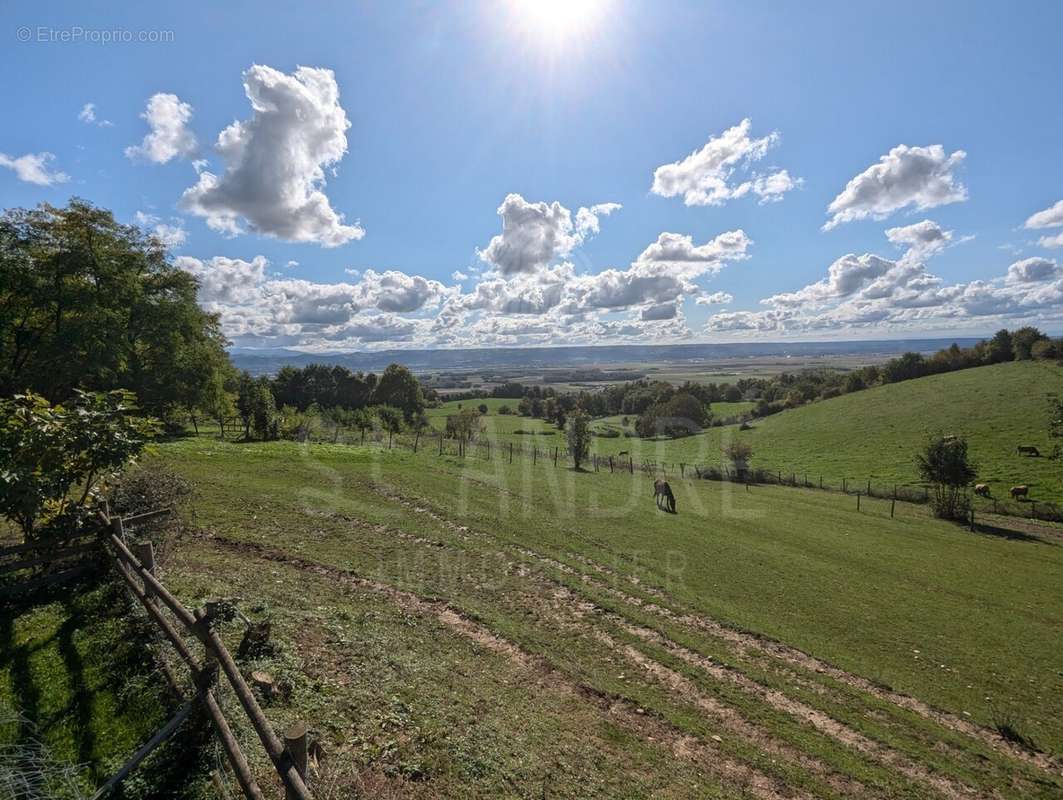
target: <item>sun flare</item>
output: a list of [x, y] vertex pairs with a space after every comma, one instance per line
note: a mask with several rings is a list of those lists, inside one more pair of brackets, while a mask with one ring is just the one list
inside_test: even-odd
[[603, 18], [608, 5], [608, 0], [510, 0], [512, 21], [516, 28], [528, 38], [549, 46], [555, 46], [590, 33]]

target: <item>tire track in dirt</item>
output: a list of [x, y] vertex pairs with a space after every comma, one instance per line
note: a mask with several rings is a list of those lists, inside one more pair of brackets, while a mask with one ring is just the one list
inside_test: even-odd
[[697, 763], [726, 781], [764, 800], [813, 800], [813, 796], [793, 788], [745, 763], [729, 757], [719, 749], [680, 731], [665, 720], [649, 714], [626, 698], [610, 695], [568, 677], [541, 658], [525, 651], [515, 644], [497, 635], [444, 601], [426, 599], [388, 584], [362, 577], [348, 570], [329, 566], [254, 542], [233, 540], [222, 536], [210, 535], [202, 539], [239, 553], [251, 553], [263, 560], [280, 563], [333, 580], [347, 587], [384, 596], [404, 610], [435, 618], [452, 631], [486, 649], [504, 656], [535, 675], [542, 684], [588, 701], [616, 722], [646, 740], [669, 748], [674, 756]]
[[[953, 731], [979, 741], [996, 751], [1053, 775], [1063, 775], [1063, 764], [1048, 754], [1030, 751], [1002, 737], [998, 733], [945, 711], [939, 710], [920, 700], [878, 685], [865, 678], [837, 667], [801, 650], [755, 633], [741, 630], [705, 616], [685, 611], [679, 612], [604, 584], [560, 561], [525, 547], [511, 545], [515, 551], [599, 588], [617, 599], [674, 623], [705, 632], [732, 645], [738, 653], [748, 657], [753, 650], [763, 652], [780, 661], [811, 672], [822, 674], [892, 705], [916, 714]], [[415, 502], [388, 487], [374, 483], [368, 485], [373, 491], [414, 511], [427, 516], [448, 529], [507, 546], [496, 537], [473, 530], [450, 519], [421, 498]], [[627, 576], [620, 576], [605, 566], [581, 557], [594, 570], [613, 579], [626, 579], [648, 595], [664, 600], [663, 593]]]

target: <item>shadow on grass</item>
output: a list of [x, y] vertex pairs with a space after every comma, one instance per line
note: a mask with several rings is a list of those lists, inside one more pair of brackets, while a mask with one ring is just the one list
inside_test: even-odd
[[1042, 544], [1049, 546], [1057, 546], [1055, 542], [1035, 535], [1012, 529], [980, 523], [976, 521], [973, 532], [983, 535], [997, 538], [1001, 538], [1012, 541], [1017, 541]]
[[[99, 786], [177, 709], [152, 657], [150, 622], [132, 608], [128, 597], [111, 573], [105, 572], [43, 591], [0, 610], [0, 671], [7, 671], [15, 706], [25, 720], [16, 734], [20, 742], [36, 733], [64, 760], [85, 765], [87, 779]], [[127, 799], [196, 797], [207, 779], [210, 727], [203, 715], [192, 715], [169, 741], [161, 745], [110, 797]], [[28, 634], [37, 615], [58, 615], [58, 628], [37, 639]]]

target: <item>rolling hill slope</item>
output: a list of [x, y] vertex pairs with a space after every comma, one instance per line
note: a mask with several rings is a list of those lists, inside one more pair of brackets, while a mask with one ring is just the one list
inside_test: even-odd
[[608, 455], [627, 450], [637, 459], [707, 464], [720, 463], [722, 443], [733, 436], [749, 441], [754, 451], [753, 464], [818, 480], [821, 475], [829, 482], [873, 480], [876, 485], [909, 484], [918, 481], [913, 456], [928, 433], [938, 431], [967, 436], [980, 479], [991, 484], [995, 495], [1004, 496], [1011, 484], [1028, 483], [1032, 499], [1063, 501], [1063, 463], [1046, 458], [1019, 457], [1017, 445], [1035, 445], [1046, 457], [1054, 445], [1047, 432], [1049, 394], [1063, 394], [1063, 369], [1043, 362], [1016, 362], [972, 369], [883, 386], [790, 410], [754, 423], [753, 430], [739, 432], [736, 427], [714, 428], [703, 434], [679, 440], [596, 439], [597, 452]]

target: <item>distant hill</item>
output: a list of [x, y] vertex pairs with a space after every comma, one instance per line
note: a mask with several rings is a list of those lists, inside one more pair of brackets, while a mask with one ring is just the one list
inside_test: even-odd
[[774, 356], [811, 357], [854, 355], [885, 356], [909, 351], [931, 353], [955, 343], [963, 347], [974, 345], [980, 338], [935, 338], [929, 339], [822, 342], [694, 344], [672, 345], [633, 345], [425, 350], [389, 350], [358, 352], [332, 352], [310, 353], [281, 348], [260, 349], [232, 348], [229, 353], [237, 367], [258, 374], [272, 374], [285, 365], [300, 367], [312, 363], [341, 365], [353, 370], [378, 371], [394, 362], [399, 362], [418, 372], [445, 370], [469, 370], [504, 367], [565, 367], [640, 362], [661, 362]]
[[[937, 431], [967, 436], [974, 460], [979, 464], [979, 480], [991, 483], [995, 495], [1003, 497], [1011, 485], [1028, 483], [1032, 499], [1063, 502], [1063, 462], [1045, 458], [1055, 443], [1048, 437], [1048, 394], [1063, 395], [1063, 369], [1048, 362], [1021, 361], [974, 368], [882, 386], [803, 406], [754, 422], [752, 430], [740, 432], [735, 427], [715, 428], [701, 435], [667, 442], [645, 442], [635, 439], [597, 439], [594, 445], [602, 453], [641, 449], [648, 459], [719, 464], [722, 441], [732, 436], [748, 440], [754, 448], [753, 464], [816, 480], [822, 475], [827, 481], [838, 484], [843, 477], [857, 483], [871, 478], [876, 486], [912, 483], [918, 480], [913, 457], [928, 433]], [[1022, 457], [1015, 451], [1019, 444], [1039, 447], [1042, 458]]]

